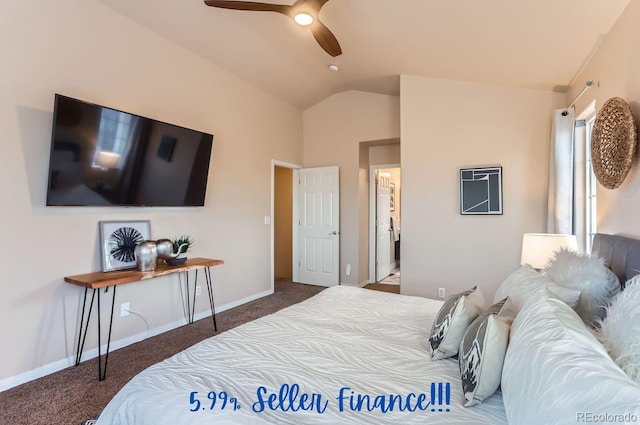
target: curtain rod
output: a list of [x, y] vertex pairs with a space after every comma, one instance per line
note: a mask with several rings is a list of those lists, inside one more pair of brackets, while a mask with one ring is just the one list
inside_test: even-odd
[[587, 80], [584, 87], [578, 94], [567, 108], [562, 112], [562, 116], [567, 116], [568, 112], [569, 109], [573, 107], [578, 100], [584, 93], [584, 92], [590, 88], [594, 85], [594, 81], [592, 80]]

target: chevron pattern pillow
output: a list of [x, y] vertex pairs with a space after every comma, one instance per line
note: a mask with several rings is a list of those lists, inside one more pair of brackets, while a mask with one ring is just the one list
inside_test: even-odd
[[508, 344], [510, 326], [515, 316], [509, 297], [503, 299], [478, 316], [467, 329], [462, 340], [458, 357], [464, 396], [464, 406], [468, 407], [480, 403], [495, 392], [500, 384], [502, 373], [502, 368]]
[[455, 356], [458, 352], [463, 335], [469, 324], [485, 309], [486, 305], [485, 299], [480, 291], [474, 286], [472, 289], [453, 295], [448, 298], [440, 309], [433, 324], [428, 341], [431, 349], [431, 356], [432, 360], [447, 358]]

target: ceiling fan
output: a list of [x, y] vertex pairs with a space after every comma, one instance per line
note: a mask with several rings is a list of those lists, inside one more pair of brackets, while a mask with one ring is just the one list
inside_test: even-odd
[[276, 12], [285, 15], [294, 20], [297, 24], [310, 29], [314, 37], [321, 47], [330, 55], [334, 57], [341, 55], [342, 51], [340, 46], [336, 38], [326, 26], [320, 21], [318, 16], [321, 8], [330, 0], [298, 0], [292, 5], [284, 5], [255, 2], [205, 0], [204, 3], [208, 6], [229, 9], [240, 10]]

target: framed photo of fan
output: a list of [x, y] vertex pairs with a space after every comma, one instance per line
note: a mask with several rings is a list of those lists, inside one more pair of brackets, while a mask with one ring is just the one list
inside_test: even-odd
[[102, 272], [116, 270], [134, 268], [136, 267], [135, 248], [138, 243], [151, 238], [150, 220], [136, 220], [134, 221], [99, 221], [99, 239], [101, 255]]
[[390, 211], [393, 212], [396, 210], [395, 204], [396, 204], [395, 198], [396, 200], [395, 191], [395, 184], [391, 183], [389, 184], [390, 202]]

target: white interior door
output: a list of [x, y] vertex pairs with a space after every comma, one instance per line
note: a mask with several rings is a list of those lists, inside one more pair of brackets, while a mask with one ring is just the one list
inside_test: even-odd
[[326, 286], [333, 286], [339, 284], [339, 170], [337, 166], [294, 170], [294, 200], [297, 204], [294, 213], [294, 228], [297, 223], [297, 247], [294, 251], [294, 281], [303, 283]]
[[389, 176], [378, 172], [376, 188], [376, 281], [379, 281], [390, 275], [392, 270], [391, 257], [390, 195], [390, 182]]

